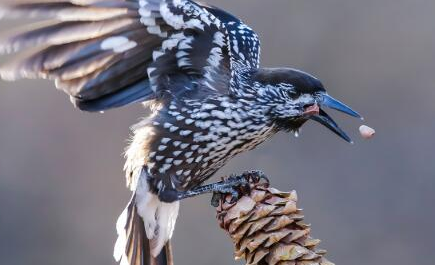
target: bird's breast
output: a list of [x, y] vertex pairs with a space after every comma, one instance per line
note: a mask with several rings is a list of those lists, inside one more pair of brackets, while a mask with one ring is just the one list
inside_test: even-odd
[[[199, 185], [225, 164], [229, 159], [242, 152], [252, 149], [265, 140], [274, 132], [274, 128], [268, 123], [260, 119], [251, 117], [243, 105], [218, 98], [204, 102], [173, 102], [166, 108], [160, 110], [158, 114], [144, 125], [152, 131], [152, 135], [147, 143], [143, 148], [147, 149], [145, 161], [148, 169], [153, 177], [153, 183], [158, 188], [168, 185], [180, 190], [185, 190]], [[134, 138], [139, 137], [135, 134]]]

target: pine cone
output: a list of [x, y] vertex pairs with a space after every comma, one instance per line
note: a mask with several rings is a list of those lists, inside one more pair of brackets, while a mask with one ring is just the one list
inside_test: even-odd
[[302, 211], [296, 207], [297, 195], [295, 191], [287, 192], [282, 192], [273, 188], [269, 188], [268, 183], [260, 183], [258, 179], [254, 181], [250, 181], [250, 192], [233, 203], [228, 202], [229, 197], [221, 199], [217, 211], [217, 217], [221, 227], [228, 232], [233, 241], [235, 248], [235, 256], [236, 260], [244, 258], [249, 265], [335, 265], [324, 258], [326, 251], [315, 248], [321, 241], [310, 237], [310, 225], [304, 223]]

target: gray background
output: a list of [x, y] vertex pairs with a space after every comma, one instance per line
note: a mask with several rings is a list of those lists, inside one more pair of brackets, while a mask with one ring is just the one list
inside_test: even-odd
[[[364, 114], [367, 123], [377, 129], [377, 137], [370, 141], [360, 140], [357, 131], [360, 121], [330, 112], [356, 141], [355, 145], [348, 145], [317, 124], [306, 124], [299, 139], [281, 133], [254, 151], [240, 156], [223, 169], [219, 175], [250, 169], [263, 169], [272, 179], [272, 184], [284, 190], [296, 189], [300, 196], [300, 206], [305, 209], [306, 218], [313, 226], [313, 235], [324, 240], [320, 246], [330, 251], [328, 257], [338, 264], [364, 265], [369, 264], [430, 264], [434, 261], [435, 216], [434, 211], [435, 167], [434, 163], [435, 109], [435, 0], [331, 0], [313, 1], [216, 0], [211, 2], [229, 10], [242, 18], [258, 32], [263, 42], [262, 66], [293, 66], [314, 74], [323, 80], [330, 93]], [[114, 264], [111, 256], [115, 237], [114, 224], [130, 195], [124, 187], [122, 154], [130, 126], [146, 113], [139, 105], [109, 112], [104, 115], [76, 112], [62, 92], [56, 91], [51, 83], [42, 81], [22, 81], [17, 83], [0, 83], [0, 264], [10, 265], [33, 264], [41, 265]], [[176, 265], [201, 264], [234, 264], [231, 244], [225, 233], [218, 228], [208, 196], [184, 201], [174, 237]], [[0, 27], [5, 29], [11, 22], [0, 22]]]

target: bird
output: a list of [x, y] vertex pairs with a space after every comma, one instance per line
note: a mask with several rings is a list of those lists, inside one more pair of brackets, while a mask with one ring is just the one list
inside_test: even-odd
[[77, 109], [87, 112], [101, 112], [141, 102], [151, 113], [132, 127], [132, 137], [125, 153], [126, 160], [125, 167], [127, 187], [132, 191], [132, 197], [116, 223], [118, 236], [114, 250], [114, 258], [123, 265], [173, 264], [170, 242], [182, 199], [205, 193], [228, 193], [237, 196], [234, 188], [245, 183], [245, 177], [235, 177], [215, 183], [204, 185], [214, 174], [236, 155], [253, 149], [278, 132], [299, 133], [301, 128], [309, 119], [322, 124], [347, 142], [352, 142], [350, 138], [324, 110], [329, 107], [360, 119], [360, 114], [328, 94], [322, 82], [315, 76], [293, 68], [266, 68], [260, 66], [260, 41], [258, 35], [237, 17], [219, 8], [199, 1], [180, 0], [6, 0], [1, 3], [0, 18], [32, 18], [38, 21], [1, 35], [0, 54], [18, 54], [0, 67], [0, 79], [12, 81], [22, 78], [54, 80], [56, 88], [65, 92]]

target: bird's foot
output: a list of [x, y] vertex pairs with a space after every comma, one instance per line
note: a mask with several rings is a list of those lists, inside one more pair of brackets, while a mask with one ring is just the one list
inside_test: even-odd
[[[213, 207], [217, 207], [220, 201], [224, 198], [228, 202], [232, 204], [236, 202], [244, 194], [250, 193], [251, 184], [256, 184], [263, 180], [264, 180], [266, 184], [270, 182], [263, 172], [259, 171], [246, 171], [239, 175], [232, 175], [228, 178], [216, 184], [220, 184], [218, 188], [213, 191], [213, 195], [212, 197], [211, 204]], [[228, 199], [228, 195], [230, 195]]]
[[263, 181], [267, 184], [269, 184], [269, 180], [265, 174], [265, 173], [259, 170], [253, 170], [249, 171], [245, 171], [240, 175], [246, 178], [251, 183], [255, 184], [260, 182]]
[[196, 196], [207, 193], [213, 193], [212, 201], [211, 202], [212, 206], [217, 207], [219, 203], [222, 199], [226, 199], [230, 203], [234, 203], [242, 196], [249, 193], [251, 185], [258, 183], [263, 180], [266, 183], [270, 182], [262, 171], [246, 171], [239, 175], [233, 175], [219, 182], [206, 185], [185, 191], [180, 191], [171, 188], [158, 191], [158, 196], [161, 201], [169, 203]]
[[[228, 197], [230, 203], [234, 203], [239, 199], [241, 194], [249, 192], [250, 188], [250, 182], [248, 178], [242, 174], [243, 175], [237, 176], [233, 175], [228, 178], [223, 180], [220, 182], [216, 183], [216, 187], [213, 191], [213, 194], [211, 204], [213, 207], [217, 207], [222, 199], [223, 198], [227, 199]], [[230, 195], [229, 198], [227, 195]]]

